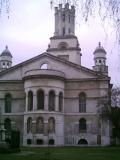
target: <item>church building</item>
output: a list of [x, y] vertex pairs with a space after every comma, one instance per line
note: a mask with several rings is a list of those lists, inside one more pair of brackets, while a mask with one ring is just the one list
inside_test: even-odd
[[45, 146], [50, 145], [59, 146], [98, 145], [104, 146], [110, 144], [110, 126], [108, 118], [104, 116], [102, 111], [110, 104], [110, 95], [111, 89], [110, 78], [108, 75], [108, 67], [106, 64], [106, 55], [107, 53], [100, 42], [94, 51], [94, 65], [92, 69], [89, 69], [81, 65], [81, 59], [82, 55], [78, 40], [75, 34], [75, 7], [66, 3], [64, 6], [60, 3], [58, 7], [55, 7], [55, 31], [53, 37], [50, 38], [50, 43], [47, 48], [46, 52], [14, 66], [12, 66], [12, 55], [7, 46], [0, 56], [0, 104], [1, 118], [4, 122], [5, 129], [9, 132], [13, 128], [20, 131], [21, 145], [26, 146]]

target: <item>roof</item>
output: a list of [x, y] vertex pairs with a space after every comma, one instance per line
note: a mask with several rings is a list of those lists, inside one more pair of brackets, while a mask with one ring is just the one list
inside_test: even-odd
[[18, 64], [12, 67], [11, 67], [6, 70], [4, 70], [0, 72], [0, 76], [5, 74], [9, 72], [10, 71], [14, 70], [25, 65], [26, 64], [30, 63], [31, 61], [35, 61], [36, 59], [44, 57], [48, 57], [53, 59], [57, 61], [59, 61], [72, 67], [74, 67], [79, 70], [80, 69], [84, 71], [88, 72], [99, 77], [100, 78], [104, 78], [102, 79], [106, 78], [109, 79], [111, 78], [107, 76], [100, 73], [98, 73], [92, 70], [82, 66], [76, 64], [69, 61], [67, 61], [56, 56], [54, 56], [48, 53], [48, 52], [44, 52], [46, 53], [43, 53], [28, 60]]
[[102, 52], [106, 54], [106, 52], [104, 48], [102, 47], [100, 41], [98, 47], [97, 46], [94, 52], [94, 54], [100, 52]]
[[2, 52], [0, 56], [7, 56], [12, 58], [12, 55], [8, 48], [8, 46], [6, 46], [5, 50]]

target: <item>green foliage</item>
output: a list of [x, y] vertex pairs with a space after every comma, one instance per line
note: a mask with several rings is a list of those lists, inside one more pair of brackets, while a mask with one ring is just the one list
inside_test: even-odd
[[11, 140], [10, 147], [13, 148], [20, 148], [20, 132], [18, 131], [13, 131], [15, 130], [11, 131]]
[[120, 138], [120, 108], [118, 107], [111, 107], [111, 110], [109, 115], [111, 122], [112, 120], [113, 126], [113, 136], [119, 138]]
[[54, 160], [119, 160], [120, 158], [120, 147], [51, 147], [47, 148], [47, 147], [38, 148], [34, 148], [28, 147], [30, 148], [22, 148], [20, 153], [10, 154], [9, 155], [5, 154], [4, 155], [0, 154], [0, 159], [3, 160], [46, 160], [45, 153], [49, 151], [47, 150], [49, 149], [50, 156], [49, 159]]
[[18, 131], [12, 130], [10, 133], [10, 137], [8, 138], [6, 138], [5, 142], [7, 143], [3, 143], [1, 146], [0, 144], [0, 153], [4, 154], [15, 153], [20, 151], [20, 132]]

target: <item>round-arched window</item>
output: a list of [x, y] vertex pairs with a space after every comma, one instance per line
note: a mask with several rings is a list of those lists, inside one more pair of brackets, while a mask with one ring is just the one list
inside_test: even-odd
[[48, 69], [48, 64], [47, 63], [43, 63], [40, 67], [40, 69]]
[[64, 49], [68, 48], [68, 44], [65, 42], [60, 42], [58, 46], [59, 49]]

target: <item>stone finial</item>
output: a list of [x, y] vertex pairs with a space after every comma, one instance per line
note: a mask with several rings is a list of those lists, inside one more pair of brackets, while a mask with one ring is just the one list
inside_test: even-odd
[[8, 46], [6, 45], [5, 49], [6, 47], [6, 50], [8, 50]]
[[58, 11], [58, 7], [55, 7], [55, 13], [59, 12]]
[[99, 41], [98, 46], [101, 47], [101, 42], [100, 43]]
[[66, 3], [65, 6], [66, 9], [69, 9], [69, 3]]
[[59, 8], [61, 11], [62, 7], [62, 4], [59, 4]]

